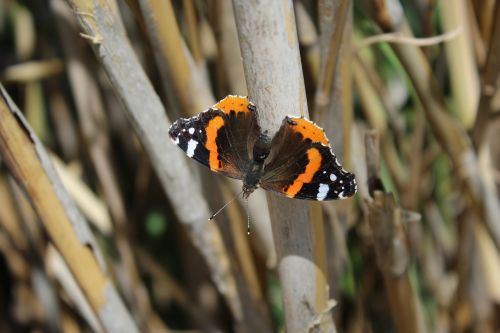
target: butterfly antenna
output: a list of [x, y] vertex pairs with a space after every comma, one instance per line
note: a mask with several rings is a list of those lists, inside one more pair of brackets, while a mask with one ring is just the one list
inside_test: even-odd
[[250, 235], [250, 220], [249, 209], [248, 198], [249, 197], [245, 198], [246, 202], [247, 221], [247, 235]]
[[239, 196], [243, 193], [243, 190], [239, 192], [239, 193], [226, 203], [213, 214], [209, 217], [209, 221], [214, 219], [222, 210], [230, 204]]

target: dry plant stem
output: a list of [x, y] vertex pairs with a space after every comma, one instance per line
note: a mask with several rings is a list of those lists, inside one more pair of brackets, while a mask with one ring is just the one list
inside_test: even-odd
[[368, 37], [364, 39], [357, 44], [352, 52], [357, 54], [361, 49], [373, 44], [386, 42], [387, 43], [397, 43], [409, 45], [422, 46], [430, 46], [445, 42], [454, 39], [458, 36], [463, 33], [463, 27], [458, 27], [444, 34], [432, 37], [424, 38], [418, 38], [405, 36], [397, 32], [381, 34], [376, 35]]
[[169, 98], [178, 99], [181, 110], [184, 115], [194, 115], [214, 104], [214, 98], [206, 83], [200, 73], [200, 69], [196, 66], [195, 61], [185, 44], [179, 29], [173, 8], [170, 0], [139, 0], [144, 18], [150, 37], [158, 66], [161, 70], [166, 71], [170, 77], [169, 83], [172, 83], [175, 91], [175, 96], [169, 95]]
[[[229, 234], [232, 240], [230, 245], [231, 252], [235, 253], [237, 258], [235, 265], [238, 269], [235, 273], [237, 277], [238, 285], [244, 306], [244, 314], [245, 320], [237, 325], [234, 330], [238, 331], [241, 330], [249, 332], [257, 332], [268, 333], [272, 332], [272, 327], [270, 317], [269, 310], [264, 301], [264, 297], [258, 277], [254, 260], [249, 247], [249, 242], [246, 225], [246, 218], [237, 204], [227, 206], [226, 210], [227, 220], [221, 220], [226, 224], [230, 226], [230, 230]], [[227, 186], [221, 186], [223, 194], [224, 202], [230, 200], [232, 193]]]
[[[248, 201], [248, 205], [250, 218], [252, 238], [251, 239], [254, 244], [254, 249], [256, 252], [266, 263], [267, 268], [272, 269], [276, 268], [276, 251], [273, 238], [268, 206], [266, 195], [264, 191], [256, 191]], [[241, 191], [241, 181], [229, 180], [227, 182], [231, 189], [234, 196]], [[238, 197], [238, 201], [241, 207], [245, 206], [247, 201], [241, 197]]]
[[[422, 333], [426, 331], [420, 304], [415, 291], [410, 282], [408, 271], [409, 255], [406, 245], [407, 241], [402, 226], [402, 217], [400, 209], [396, 204], [393, 195], [374, 189], [371, 193], [372, 197], [368, 202], [368, 219], [371, 227], [377, 263], [383, 275], [385, 288], [393, 320], [398, 332]], [[380, 164], [379, 141], [377, 133], [373, 132], [365, 137], [367, 169], [369, 184], [379, 177]]]
[[313, 20], [305, 8], [302, 2], [298, 1], [294, 1], [294, 6], [297, 25], [299, 43], [304, 49], [304, 56], [303, 58], [304, 66], [309, 72], [312, 85], [316, 86], [319, 78], [320, 66], [320, 48], [318, 34]]
[[52, 154], [51, 159], [59, 177], [67, 190], [74, 200], [76, 204], [88, 221], [96, 227], [103, 235], [110, 236], [113, 230], [111, 219], [106, 206], [104, 202], [94, 194], [90, 188], [76, 175], [70, 171], [67, 165], [56, 156]]
[[[234, 0], [233, 4], [249, 93], [258, 107], [259, 119], [262, 129], [272, 136], [278, 129], [286, 115], [307, 116], [307, 105], [299, 53], [292, 2], [262, 1], [251, 2], [240, 0]], [[313, 331], [330, 332], [335, 330], [328, 306], [324, 301], [327, 297], [317, 297], [318, 293], [328, 293], [327, 286], [324, 282], [324, 274], [314, 262], [316, 255], [314, 251], [319, 250], [312, 241], [321, 237], [312, 235], [308, 203], [284, 198], [268, 194], [274, 238], [278, 256], [278, 268], [284, 300], [286, 327], [288, 332], [303, 332], [313, 324]]]
[[[58, 26], [64, 52], [68, 61], [68, 69], [71, 86], [83, 134], [108, 207], [115, 225], [115, 231], [114, 235], [120, 256], [120, 263], [127, 274], [127, 279], [120, 279], [122, 290], [126, 296], [129, 305], [139, 318], [146, 319], [152, 312], [152, 308], [147, 297], [146, 287], [142, 284], [137, 269], [130, 240], [127, 236], [127, 221], [125, 205], [122, 199], [109, 152], [110, 144], [106, 126], [106, 117], [102, 101], [98, 90], [98, 86], [85, 63], [83, 41], [79, 40], [75, 43], [74, 39], [78, 38], [76, 21], [68, 5], [62, 0], [54, 0], [50, 3], [59, 17]], [[142, 326], [147, 327], [148, 323], [144, 322]]]
[[56, 279], [67, 294], [69, 298], [78, 310], [80, 314], [87, 322], [87, 323], [92, 330], [98, 333], [103, 333], [104, 330], [98, 319], [95, 315], [87, 299], [83, 293], [69, 267], [64, 260], [60, 253], [53, 245], [49, 245], [46, 249], [45, 255], [46, 269], [51, 276]]
[[481, 26], [482, 40], [486, 41], [490, 40], [493, 23], [499, 17], [495, 15], [494, 7], [496, 2], [498, 5], [498, 2], [494, 0], [487, 0], [483, 1], [479, 1], [478, 7], [479, 7], [478, 11], [479, 21]]
[[0, 225], [3, 233], [7, 234], [10, 238], [12, 242], [18, 250], [22, 251], [26, 251], [28, 248], [28, 243], [26, 240], [26, 236], [20, 224], [17, 220], [18, 219], [16, 215], [14, 201], [10, 193], [6, 177], [7, 176], [4, 172], [0, 172], [0, 200], [2, 208], [0, 210]]
[[232, 93], [242, 95], [248, 95], [247, 90], [244, 71], [241, 56], [240, 48], [232, 4], [232, 0], [220, 0], [215, 2], [217, 7], [218, 20], [219, 30], [217, 35], [219, 36], [219, 48], [223, 63], [223, 70], [227, 78], [230, 90]]
[[[320, 22], [320, 70], [315, 99], [316, 103], [313, 118], [324, 129], [337, 156], [347, 170], [351, 167], [350, 145], [353, 115], [351, 83], [351, 60], [352, 4], [350, 0], [323, 0], [318, 3], [318, 13]], [[349, 217], [352, 211], [352, 199], [329, 203], [328, 204], [335, 211], [334, 218], [330, 219], [331, 228], [325, 227], [330, 231], [326, 236], [325, 241], [328, 247], [327, 251], [337, 254], [329, 259], [328, 281], [330, 286], [330, 296], [336, 298], [340, 292], [338, 282], [341, 278], [342, 273], [347, 262], [344, 234], [347, 229]]]
[[112, 332], [138, 332], [134, 322], [125, 308], [116, 291], [98, 263], [98, 259], [91, 249], [97, 250], [90, 232], [85, 221], [71, 201], [56, 175], [48, 156], [40, 143], [22, 116], [1, 86], [2, 96], [0, 103], [0, 149], [2, 156], [12, 173], [28, 194], [35, 210], [50, 238], [60, 252], [75, 277], [96, 314], [107, 331]]
[[[331, 101], [331, 92], [334, 85], [335, 77], [335, 72], [337, 68], [338, 59], [340, 55], [341, 42], [344, 34], [344, 30], [351, 4], [349, 0], [331, 1], [333, 0], [324, 0], [320, 2], [320, 15], [323, 15], [321, 25], [321, 31], [323, 43], [322, 48], [322, 55], [320, 75], [316, 98], [316, 107], [320, 110], [327, 107]], [[328, 17], [325, 17], [324, 11], [325, 7]]]
[[477, 147], [481, 147], [485, 134], [488, 130], [488, 125], [493, 115], [492, 102], [496, 89], [494, 88], [498, 86], [497, 82], [500, 72], [500, 2], [497, 1], [495, 8], [495, 17], [498, 17], [493, 23], [493, 28], [491, 32], [491, 37], [488, 50], [487, 60], [482, 72], [481, 85], [481, 91], [476, 122], [474, 126], [473, 137], [474, 143]]
[[118, 95], [124, 104], [126, 113], [143, 145], [148, 153], [154, 168], [173, 207], [180, 222], [186, 227], [193, 242], [205, 259], [211, 271], [212, 278], [219, 291], [225, 298], [235, 318], [241, 318], [241, 306], [234, 278], [230, 271], [229, 260], [216, 223], [208, 223], [207, 218], [210, 214], [207, 203], [201, 194], [201, 189], [187, 166], [184, 154], [174, 145], [167, 142], [169, 121], [166, 117], [164, 108], [141, 67], [121, 26], [115, 23], [114, 15], [106, 3], [95, 4], [93, 1], [73, 0], [69, 2], [78, 16], [79, 22], [87, 35], [95, 37], [92, 45]]
[[199, 28], [197, 20], [196, 9], [193, 0], [183, 0], [184, 18], [186, 24], [187, 36], [189, 44], [193, 58], [196, 63], [201, 63], [203, 60], [203, 56], [200, 47], [200, 43]]
[[350, 132], [352, 124], [352, 112], [351, 71], [351, 60], [350, 42], [352, 31], [352, 5], [350, 0], [323, 0], [319, 2], [321, 58], [318, 85], [316, 89], [315, 104], [313, 119], [324, 128], [326, 133], [337, 156], [342, 162], [345, 168], [350, 169]]
[[171, 82], [174, 87], [166, 86], [166, 92], [171, 104], [179, 108], [179, 110], [173, 110], [172, 114], [179, 116], [182, 110], [190, 110], [195, 113], [194, 107], [189, 97], [188, 89], [190, 77], [190, 71], [189, 64], [186, 58], [177, 54], [187, 52], [174, 15], [172, 5], [170, 0], [146, 0], [139, 3], [149, 35], [156, 61], [165, 85]]
[[453, 1], [444, 1], [440, 2], [440, 8], [441, 18], [445, 31], [449, 32], [462, 26], [462, 34], [444, 44], [449, 67], [451, 84], [453, 93], [454, 107], [462, 124], [467, 128], [471, 128], [474, 123], [476, 116], [479, 93], [479, 82], [476, 63], [474, 57], [470, 25], [468, 21], [467, 8], [466, 3], [470, 0], [457, 0]]
[[[228, 222], [231, 228], [231, 236], [234, 240], [234, 248], [240, 267], [241, 273], [249, 290], [251, 297], [260, 301], [263, 299], [262, 290], [258, 278], [254, 261], [249, 246], [245, 221], [247, 216], [243, 217], [239, 208], [238, 210], [238, 205], [231, 205], [227, 207]], [[233, 194], [225, 184], [221, 186], [222, 196], [225, 202], [229, 202], [232, 198]]]
[[476, 60], [477, 65], [482, 69], [486, 61], [486, 57], [487, 49], [486, 50], [487, 43], [482, 38], [479, 25], [475, 11], [472, 1], [467, 1], [467, 8], [468, 20], [470, 25], [471, 33], [471, 37], [474, 48], [474, 53]]

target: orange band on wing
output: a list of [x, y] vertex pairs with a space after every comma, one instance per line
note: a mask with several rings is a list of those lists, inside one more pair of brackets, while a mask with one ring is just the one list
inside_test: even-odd
[[220, 116], [216, 116], [207, 123], [206, 130], [206, 141], [205, 146], [209, 153], [209, 166], [211, 170], [216, 170], [220, 169], [219, 164], [218, 154], [218, 150], [216, 142], [217, 133], [220, 128], [224, 125], [224, 119]]
[[230, 95], [223, 99], [213, 106], [213, 108], [219, 109], [223, 111], [228, 115], [231, 111], [235, 111], [236, 113], [245, 112], [250, 112], [250, 109], [248, 107], [250, 104], [249, 100], [246, 97]]
[[321, 165], [322, 158], [320, 153], [318, 149], [314, 148], [307, 149], [307, 156], [309, 161], [303, 173], [300, 174], [290, 186], [286, 188], [285, 192], [288, 197], [294, 197], [301, 189], [304, 183], [308, 183], [311, 182], [316, 172], [320, 169]]
[[328, 146], [329, 142], [322, 128], [321, 128], [314, 123], [310, 121], [303, 118], [290, 118], [297, 124], [292, 128], [297, 132], [302, 134], [304, 138], [309, 138], [314, 142], [318, 142]]

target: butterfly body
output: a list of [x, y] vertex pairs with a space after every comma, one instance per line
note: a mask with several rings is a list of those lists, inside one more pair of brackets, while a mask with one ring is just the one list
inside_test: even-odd
[[344, 170], [331, 150], [329, 142], [321, 128], [307, 119], [289, 116], [285, 117], [279, 130], [271, 139], [258, 125], [256, 108], [246, 97], [228, 96], [209, 109], [192, 118], [182, 118], [173, 123], [169, 130], [170, 139], [181, 148], [189, 157], [193, 158], [213, 171], [243, 181], [243, 194], [246, 198], [256, 189], [260, 187], [291, 198], [317, 200], [342, 199], [353, 195], [357, 190], [354, 175]]

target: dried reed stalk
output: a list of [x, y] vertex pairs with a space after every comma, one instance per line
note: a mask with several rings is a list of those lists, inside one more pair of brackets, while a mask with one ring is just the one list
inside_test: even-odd
[[[267, 131], [271, 135], [277, 131], [285, 115], [307, 116], [308, 112], [298, 46], [292, 2], [251, 2], [236, 0], [233, 4], [249, 94], [258, 106], [259, 120], [263, 131]], [[315, 235], [311, 223], [308, 202], [298, 202], [268, 194], [268, 199], [275, 243], [278, 256], [278, 270], [282, 287], [287, 332], [302, 332], [308, 329], [313, 329], [323, 332], [331, 332], [335, 330], [330, 312], [332, 305], [328, 301], [328, 291], [325, 272], [320, 269], [324, 264], [317, 262], [326, 255], [316, 251], [324, 251], [323, 242], [314, 243], [314, 239], [319, 240], [321, 235]]]
[[56, 175], [49, 158], [43, 147], [27, 123], [2, 86], [0, 86], [1, 91], [0, 108], [0, 151], [3, 159], [7, 164], [11, 172], [27, 193], [35, 210], [50, 238], [63, 257], [83, 291], [92, 308], [107, 331], [112, 332], [138, 332], [137, 327], [119, 297], [104, 270], [99, 264], [100, 256], [96, 256], [98, 249], [85, 221], [76, 208]]

